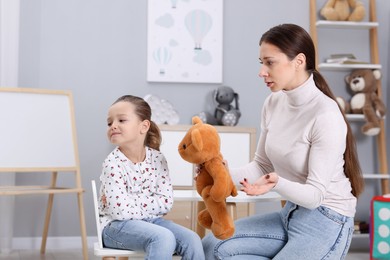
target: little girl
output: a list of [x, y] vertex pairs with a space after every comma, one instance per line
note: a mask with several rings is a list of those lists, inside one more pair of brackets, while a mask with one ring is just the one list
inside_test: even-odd
[[147, 102], [140, 97], [125, 95], [116, 100], [108, 111], [108, 129], [107, 134], [109, 141], [117, 146], [108, 156], [103, 163], [103, 169], [100, 178], [101, 185], [100, 190], [99, 210], [103, 241], [105, 247], [140, 251], [146, 251], [145, 259], [171, 260], [174, 253], [178, 254], [184, 259], [205, 260], [200, 237], [193, 231], [163, 218], [171, 209], [173, 205], [173, 190], [165, 157], [159, 150], [161, 139], [159, 127], [151, 119], [151, 109]]

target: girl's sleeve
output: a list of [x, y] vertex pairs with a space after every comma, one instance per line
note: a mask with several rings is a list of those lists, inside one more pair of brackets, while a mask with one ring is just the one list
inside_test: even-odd
[[155, 215], [164, 215], [168, 213], [172, 209], [173, 205], [173, 189], [169, 173], [168, 165], [166, 159], [161, 153], [160, 156], [161, 160], [157, 168], [159, 170], [157, 175], [155, 191], [145, 200], [151, 201], [149, 211]]

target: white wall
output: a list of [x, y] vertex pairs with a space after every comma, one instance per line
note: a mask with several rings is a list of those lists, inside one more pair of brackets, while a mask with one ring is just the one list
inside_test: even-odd
[[[128, 93], [141, 96], [148, 94], [155, 94], [170, 101], [179, 112], [182, 124], [189, 124], [192, 116], [206, 108], [206, 99], [219, 84], [153, 83], [146, 82], [146, 56], [147, 0], [125, 0], [108, 1], [102, 0], [39, 0], [31, 1], [21, 1], [20, 70], [19, 82], [21, 87], [56, 89], [70, 89], [74, 95], [82, 178], [85, 189], [85, 208], [88, 235], [95, 235], [90, 180], [97, 179], [100, 173], [102, 161], [112, 148], [105, 138], [107, 108], [117, 97]], [[265, 98], [269, 93], [262, 81], [257, 75], [259, 70], [258, 55], [258, 42], [261, 34], [273, 26], [282, 23], [296, 23], [309, 30], [309, 0], [275, 0], [271, 1], [247, 0], [224, 0], [223, 85], [231, 86], [240, 94], [240, 108], [243, 114], [239, 126], [259, 127], [260, 121], [260, 109]], [[39, 209], [45, 206], [47, 200], [43, 196], [17, 197], [15, 237], [41, 236], [44, 213]], [[74, 195], [60, 195], [55, 198], [55, 204], [49, 236], [78, 236], [77, 201]], [[378, 17], [380, 24], [380, 54], [384, 69], [384, 84], [389, 82], [387, 74], [389, 70], [387, 61], [389, 45], [389, 18], [390, 0], [377, 0]], [[372, 168], [374, 163], [372, 144], [368, 144], [361, 153], [363, 168]], [[28, 181], [37, 182], [37, 177], [24, 176], [16, 181], [21, 184]], [[360, 208], [359, 214], [367, 215], [368, 209], [367, 204]], [[38, 178], [48, 181], [48, 175], [42, 173]], [[61, 177], [59, 181], [70, 182], [73, 178]], [[390, 97], [385, 93], [388, 102]], [[319, 6], [325, 1], [321, 0]], [[51, 127], [49, 123], [45, 127]]]

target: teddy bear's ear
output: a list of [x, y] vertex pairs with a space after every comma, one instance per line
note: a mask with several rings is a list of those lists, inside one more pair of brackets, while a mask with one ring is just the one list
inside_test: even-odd
[[202, 121], [199, 116], [194, 116], [192, 119], [192, 124], [194, 125], [200, 123], [202, 123]]
[[378, 80], [381, 78], [381, 71], [377, 69], [375, 70], [373, 70], [373, 74], [375, 79]]
[[348, 85], [350, 81], [349, 78], [350, 80], [350, 75], [346, 75], [345, 77], [345, 81]]
[[213, 92], [213, 100], [217, 105], [218, 103], [218, 93], [219, 93], [218, 89], [215, 89]]
[[191, 138], [192, 144], [195, 148], [198, 151], [202, 151], [203, 147], [203, 142], [201, 134], [199, 130], [198, 129], [194, 129], [191, 133]]

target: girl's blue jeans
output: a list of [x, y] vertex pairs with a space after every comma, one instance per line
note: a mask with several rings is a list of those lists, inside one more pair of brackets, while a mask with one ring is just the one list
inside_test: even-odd
[[193, 231], [164, 218], [154, 218], [156, 219], [138, 220], [116, 220], [111, 222], [103, 229], [102, 233], [103, 243], [105, 247], [131, 250], [142, 251], [146, 252], [145, 259], [152, 260], [172, 260], [172, 256], [175, 252], [186, 260], [204, 260], [205, 258], [200, 237]]
[[202, 241], [207, 260], [218, 259], [230, 260], [235, 259], [243, 260], [254, 259], [261, 260], [265, 259], [284, 260], [340, 260], [345, 258], [351, 242], [354, 226], [354, 218], [344, 216], [328, 208], [322, 206], [312, 210], [287, 202], [280, 212], [262, 215], [257, 215], [235, 221], [236, 232], [231, 238], [222, 241], [215, 238], [212, 234], [208, 234]]

